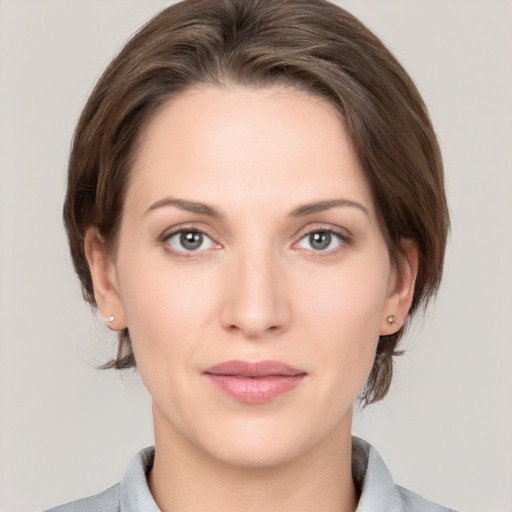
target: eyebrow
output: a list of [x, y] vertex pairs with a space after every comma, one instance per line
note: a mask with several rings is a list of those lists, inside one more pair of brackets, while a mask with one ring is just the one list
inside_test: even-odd
[[[154, 203], [146, 210], [145, 215], [154, 210], [165, 207], [173, 206], [186, 211], [218, 218], [222, 218], [223, 214], [211, 206], [205, 203], [171, 197], [167, 197], [159, 200]], [[339, 207], [351, 207], [356, 208], [362, 211], [369, 217], [369, 212], [364, 206], [357, 202], [345, 199], [334, 199], [330, 200], [324, 200], [305, 204], [298, 207], [289, 214], [290, 217], [301, 217]]]
[[300, 217], [320, 212], [339, 207], [351, 207], [356, 208], [364, 212], [368, 217], [370, 216], [368, 210], [361, 204], [352, 200], [342, 199], [334, 199], [330, 200], [324, 200], [305, 204], [293, 210], [290, 214], [291, 217]]
[[171, 197], [167, 197], [159, 200], [154, 203], [148, 208], [144, 214], [145, 215], [154, 210], [165, 207], [173, 206], [186, 211], [218, 218], [223, 217], [221, 213], [213, 207], [205, 203], [175, 198]]

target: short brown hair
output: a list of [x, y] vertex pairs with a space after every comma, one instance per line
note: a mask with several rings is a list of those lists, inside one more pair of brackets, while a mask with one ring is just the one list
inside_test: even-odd
[[[108, 67], [96, 85], [82, 113], [75, 132], [69, 164], [68, 186], [64, 208], [64, 218], [74, 265], [81, 282], [84, 298], [95, 306], [92, 281], [84, 250], [84, 237], [88, 227], [96, 225], [110, 249], [114, 251], [122, 213], [123, 201], [139, 134], [158, 109], [171, 98], [195, 85], [231, 83], [256, 87], [287, 85], [328, 99], [341, 113], [372, 192], [392, 261], [397, 263], [402, 256], [401, 239], [407, 238], [415, 241], [419, 254], [419, 266], [411, 313], [435, 294], [440, 283], [449, 220], [443, 182], [442, 162], [438, 145], [426, 108], [410, 77], [378, 38], [348, 12], [324, 0], [185, 0], [163, 10], [132, 37]], [[380, 337], [374, 364], [361, 399], [367, 404], [383, 398], [390, 385], [393, 367], [392, 357], [403, 333], [401, 328], [396, 334]], [[118, 356], [103, 367], [124, 368], [135, 366], [128, 330], [120, 332]]]

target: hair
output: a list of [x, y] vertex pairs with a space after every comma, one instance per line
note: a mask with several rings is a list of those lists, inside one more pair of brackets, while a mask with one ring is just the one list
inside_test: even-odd
[[[141, 132], [162, 105], [186, 90], [204, 84], [223, 86], [230, 84], [254, 87], [289, 86], [326, 99], [340, 112], [371, 189], [392, 263], [398, 266], [404, 257], [402, 243], [404, 238], [413, 240], [418, 249], [419, 265], [410, 315], [430, 300], [440, 286], [449, 220], [444, 190], [442, 160], [436, 137], [424, 102], [409, 76], [380, 40], [350, 13], [324, 0], [186, 0], [168, 7], [153, 18], [133, 36], [105, 70], [87, 101], [75, 131], [69, 162], [68, 186], [64, 206], [64, 219], [72, 257], [86, 301], [96, 307], [90, 271], [85, 255], [84, 240], [87, 229], [96, 225], [109, 251], [114, 253], [123, 209], [123, 203]], [[400, 353], [397, 347], [404, 330], [403, 326], [396, 334], [380, 337], [372, 370], [360, 398], [365, 405], [382, 399], [389, 389], [393, 370], [393, 355]], [[102, 367], [122, 369], [136, 366], [128, 330], [119, 332], [117, 357]]]

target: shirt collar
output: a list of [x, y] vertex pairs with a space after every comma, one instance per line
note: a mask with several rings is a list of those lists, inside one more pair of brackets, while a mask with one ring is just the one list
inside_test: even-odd
[[400, 512], [403, 510], [402, 505], [402, 498], [399, 491], [394, 482], [390, 473], [382, 459], [375, 448], [365, 441], [356, 437], [352, 437], [352, 470], [356, 487], [359, 487], [360, 495], [359, 503], [356, 512], [374, 512], [378, 511], [395, 512]]
[[155, 451], [153, 447], [149, 447], [140, 451], [134, 458], [130, 464], [120, 485], [120, 512], [161, 512], [151, 494], [147, 481], [147, 475], [153, 465]]
[[[374, 512], [378, 511], [395, 512], [402, 512], [402, 500], [399, 492], [386, 466], [377, 451], [368, 442], [356, 437], [352, 437], [352, 468], [354, 479], [360, 493], [360, 499], [356, 512]], [[161, 512], [152, 496], [147, 483], [147, 476], [153, 464], [154, 456], [154, 447], [149, 447], [140, 451], [131, 462], [120, 485], [120, 512]]]

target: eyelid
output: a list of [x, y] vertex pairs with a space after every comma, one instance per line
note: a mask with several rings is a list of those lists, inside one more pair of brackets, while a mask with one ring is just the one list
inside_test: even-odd
[[[223, 246], [218, 243], [213, 235], [208, 232], [211, 231], [193, 224], [187, 224], [185, 225], [179, 225], [166, 229], [159, 238], [159, 242], [163, 245], [165, 250], [175, 256], [180, 257], [191, 257], [198, 256], [209, 249], [219, 249]], [[214, 247], [195, 251], [179, 250], [174, 248], [168, 243], [169, 239], [181, 233], [186, 233], [189, 232], [198, 233], [208, 238]]]
[[[302, 229], [297, 233], [291, 246], [293, 248], [297, 248], [298, 244], [306, 237], [318, 232], [331, 233], [340, 239], [340, 245], [344, 246], [351, 245], [352, 243], [353, 236], [347, 229], [327, 224], [318, 224], [313, 226], [309, 225]], [[338, 247], [334, 249], [322, 251], [314, 251], [312, 248], [311, 251], [316, 253], [319, 256], [332, 254], [340, 248]]]
[[319, 222], [321, 223], [311, 223], [304, 227], [299, 230], [294, 237], [294, 239], [298, 240], [309, 234], [317, 232], [328, 232], [333, 233], [337, 235], [349, 244], [353, 238], [353, 234], [346, 228], [326, 223]]
[[169, 238], [169, 237], [181, 232], [188, 232], [186, 231], [202, 233], [210, 238], [215, 241], [216, 236], [208, 226], [205, 226], [201, 223], [187, 222], [185, 223], [179, 223], [172, 226], [167, 227], [162, 233], [159, 237], [159, 241], [164, 241]]

